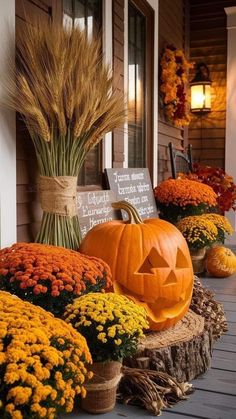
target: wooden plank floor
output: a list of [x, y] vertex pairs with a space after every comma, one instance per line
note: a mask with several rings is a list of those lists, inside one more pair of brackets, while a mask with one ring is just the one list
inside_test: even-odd
[[[236, 419], [236, 275], [227, 279], [206, 278], [202, 278], [202, 281], [205, 286], [213, 290], [216, 294], [216, 298], [223, 303], [228, 321], [229, 329], [224, 335], [216, 344], [213, 351], [212, 366], [211, 370], [201, 377], [193, 381], [196, 390], [187, 402], [182, 402], [174, 406], [170, 413], [181, 415], [179, 417], [185, 418], [194, 416], [199, 418], [216, 419]], [[163, 419], [166, 419], [166, 413], [163, 413]]]
[[[203, 285], [213, 290], [216, 294], [216, 298], [224, 304], [229, 325], [229, 329], [220, 340], [214, 346], [212, 362], [212, 368], [207, 373], [192, 382], [196, 390], [187, 401], [180, 402], [171, 408], [163, 412], [162, 419], [185, 419], [189, 418], [196, 419], [236, 419], [236, 275], [226, 279], [206, 278], [202, 278]], [[117, 405], [114, 411], [100, 416], [110, 419], [117, 419], [122, 417], [147, 419], [153, 417], [144, 410], [139, 408], [129, 406]], [[65, 416], [60, 419], [94, 419], [94, 415], [90, 415], [80, 411], [71, 415]]]

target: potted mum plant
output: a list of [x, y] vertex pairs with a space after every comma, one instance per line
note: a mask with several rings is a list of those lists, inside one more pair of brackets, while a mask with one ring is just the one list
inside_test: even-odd
[[217, 195], [217, 202], [219, 209], [223, 215], [225, 211], [234, 210], [236, 209], [236, 185], [233, 178], [225, 172], [222, 168], [218, 167], [204, 166], [194, 162], [193, 169], [194, 169], [193, 173], [186, 174], [180, 173], [180, 177], [201, 182], [210, 186], [211, 186]]
[[0, 395], [0, 417], [6, 419], [40, 418], [57, 419], [59, 414], [68, 413], [73, 410], [75, 396], [85, 397], [86, 392], [83, 382], [93, 375], [88, 370], [88, 366], [92, 361], [86, 341], [77, 331], [60, 319], [54, 318], [52, 314], [45, 311], [41, 308], [24, 301], [6, 292], [0, 291], [0, 322], [1, 326], [0, 341]]
[[87, 411], [93, 413], [104, 413], [113, 409], [116, 401], [116, 389], [121, 377], [120, 372], [123, 358], [132, 354], [136, 351], [139, 338], [143, 335], [143, 329], [148, 329], [148, 323], [146, 319], [146, 311], [142, 308], [126, 297], [112, 293], [91, 293], [76, 299], [72, 304], [67, 306], [64, 316], [65, 321], [69, 323], [86, 338], [93, 360], [92, 370], [94, 375], [91, 383], [86, 383], [87, 396], [82, 403], [82, 407]]
[[174, 224], [182, 218], [187, 216], [200, 215], [207, 212], [217, 212], [217, 207], [216, 194], [210, 186], [192, 180], [179, 178], [177, 179], [169, 179], [162, 182], [154, 189], [155, 198], [160, 214], [160, 218], [168, 221]]
[[226, 217], [222, 215], [213, 213], [211, 214], [204, 214], [201, 216], [205, 219], [210, 221], [214, 223], [218, 231], [218, 233], [216, 241], [214, 244], [215, 245], [219, 244], [223, 244], [226, 238], [231, 235], [233, 234], [233, 229], [230, 223]]
[[177, 227], [181, 232], [185, 238], [189, 247], [190, 253], [192, 260], [194, 273], [200, 273], [204, 272], [205, 268], [205, 261], [206, 249], [212, 245], [217, 240], [218, 234], [218, 230], [214, 223], [203, 216], [190, 216], [182, 219], [177, 223]]
[[46, 310], [52, 312], [55, 316], [60, 317], [63, 313], [66, 306], [79, 296], [92, 291], [95, 292], [100, 291], [111, 286], [111, 274], [110, 269], [107, 264], [100, 259], [83, 255], [75, 251], [59, 247], [34, 243], [17, 243], [10, 247], [0, 250], [0, 289], [9, 292], [18, 296], [22, 299], [40, 306]]
[[78, 175], [88, 153], [101, 141], [105, 134], [124, 123], [125, 117], [125, 107], [123, 94], [113, 87], [113, 78], [109, 67], [104, 63], [101, 53], [101, 40], [99, 36], [92, 39], [88, 38], [85, 31], [81, 31], [78, 27], [65, 27], [42, 20], [30, 25], [24, 25], [18, 34], [16, 42], [16, 73], [9, 75], [10, 79], [8, 86], [9, 96], [6, 100], [9, 106], [18, 112], [25, 123], [31, 137], [35, 150], [38, 163], [40, 200], [43, 211], [43, 217], [36, 241], [40, 243], [55, 245], [77, 250], [80, 243], [80, 232], [76, 200]]

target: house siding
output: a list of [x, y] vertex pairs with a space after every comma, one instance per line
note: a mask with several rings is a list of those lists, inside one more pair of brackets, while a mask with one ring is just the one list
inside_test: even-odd
[[[187, 12], [187, 6], [185, 0], [159, 0], [159, 54], [161, 55], [165, 47], [169, 44], [173, 44], [175, 47], [187, 50], [188, 45], [186, 43], [185, 23]], [[176, 148], [183, 149], [185, 141], [184, 140], [184, 130], [174, 127], [171, 123], [166, 120], [162, 107], [159, 105], [158, 126], [158, 182], [159, 182], [171, 176], [170, 160], [168, 148], [168, 143], [172, 142]]]
[[[194, 115], [189, 128], [189, 141], [193, 146], [193, 159], [207, 165], [224, 167], [225, 163], [225, 137], [226, 115], [226, 87], [227, 53], [227, 35], [225, 7], [235, 6], [235, 0], [220, 0], [216, 1], [194, 0], [190, 0], [190, 60], [196, 63], [203, 62], [207, 65], [210, 71], [210, 77], [212, 81], [212, 111], [204, 116]], [[194, 69], [189, 76], [194, 77]]]

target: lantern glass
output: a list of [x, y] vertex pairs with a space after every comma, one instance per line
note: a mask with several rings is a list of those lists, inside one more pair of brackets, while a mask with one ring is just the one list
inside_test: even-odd
[[205, 87], [205, 108], [210, 110], [211, 110], [211, 86], [210, 84], [206, 84]]
[[191, 111], [194, 112], [209, 112], [211, 109], [211, 87], [210, 83], [206, 83], [202, 82], [204, 83], [198, 83], [194, 84], [194, 82], [191, 86]]

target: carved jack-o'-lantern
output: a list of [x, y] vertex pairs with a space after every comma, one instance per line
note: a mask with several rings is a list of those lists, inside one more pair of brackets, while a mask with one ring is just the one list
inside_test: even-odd
[[191, 260], [187, 244], [183, 236], [175, 226], [165, 221], [158, 219], [147, 219], [142, 221], [135, 209], [126, 200], [114, 204], [114, 208], [126, 210], [129, 216], [129, 221], [113, 221], [97, 225], [88, 233], [82, 242], [80, 249], [82, 253], [99, 257], [106, 261], [110, 267], [113, 277], [113, 287], [115, 292], [128, 296], [146, 308], [149, 318], [150, 330], [160, 330], [171, 326], [184, 316], [191, 302], [193, 283], [193, 272]]

